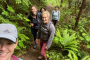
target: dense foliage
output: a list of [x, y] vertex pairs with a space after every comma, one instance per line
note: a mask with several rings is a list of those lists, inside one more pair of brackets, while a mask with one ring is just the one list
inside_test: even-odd
[[[31, 6], [34, 5], [41, 6], [45, 6], [46, 2], [45, 4], [44, 1], [32, 0], [34, 1], [30, 0], [0, 0], [0, 23], [9, 23], [13, 24], [17, 27], [18, 33], [18, 38], [16, 39], [20, 40], [17, 42], [19, 42], [17, 47], [15, 51], [15, 54], [20, 55], [20, 53], [18, 54], [16, 53], [21, 52], [21, 54], [24, 53], [22, 54], [26, 53], [25, 49], [29, 48], [33, 39], [31, 33], [30, 29], [30, 25], [28, 23], [29, 20], [27, 18], [30, 11]], [[37, 4], [38, 1], [39, 4]], [[39, 6], [38, 8], [40, 8]], [[44, 4], [41, 4], [42, 3]]]
[[[59, 6], [62, 5], [60, 8], [60, 13], [61, 11], [60, 17], [60, 21], [56, 27], [56, 37], [54, 37], [54, 39], [51, 49], [50, 47], [50, 51], [47, 52], [47, 57], [48, 55], [49, 59], [56, 60], [64, 60], [62, 59], [69, 60], [89, 60], [90, 58], [88, 53], [90, 52], [90, 43], [89, 45], [90, 41], [90, 35], [89, 31], [90, 33], [90, 27], [89, 29], [90, 23], [90, 18], [89, 13], [90, 15], [90, 10], [89, 8], [90, 4], [87, 3], [90, 2], [89, 0], [87, 0], [85, 5], [83, 9], [83, 11], [78, 22], [78, 26], [75, 30], [74, 28], [75, 28], [76, 19], [78, 16], [78, 12], [79, 14], [80, 10], [79, 8], [81, 7], [83, 0], [78, 0], [80, 1], [74, 0], [73, 0], [69, 3], [70, 0], [63, 0], [63, 3], [59, 4], [58, 3], [61, 3], [59, 2], [56, 4]], [[87, 14], [85, 13], [88, 12]]]
[[20, 52], [24, 54], [26, 51], [30, 46], [32, 42], [33, 38], [31, 34], [30, 27], [30, 25], [26, 22], [30, 21], [27, 19], [27, 17], [30, 11], [31, 6], [33, 5], [37, 5], [38, 9], [39, 9], [43, 6], [47, 6], [48, 4], [52, 4], [52, 6], [56, 6], [56, 5], [60, 7], [60, 12], [61, 12], [60, 16], [60, 20], [57, 25], [56, 28], [56, 36], [54, 38], [53, 43], [51, 47], [47, 53], [47, 57], [50, 59], [55, 60], [64, 60], [62, 59], [71, 60], [89, 60], [90, 58], [89, 54], [88, 54], [90, 51], [90, 14], [89, 16], [90, 12], [90, 3], [89, 5], [90, 1], [88, 0], [87, 0], [82, 12], [82, 14], [81, 14], [78, 22], [78, 26], [75, 30], [74, 28], [75, 28], [76, 19], [78, 16], [79, 11], [80, 13], [80, 7], [82, 6], [82, 2], [85, 0], [0, 0], [0, 23], [9, 23], [13, 24], [17, 27], [18, 31], [18, 38], [19, 42], [17, 47], [15, 51], [15, 54], [19, 55], [21, 55], [17, 53]]

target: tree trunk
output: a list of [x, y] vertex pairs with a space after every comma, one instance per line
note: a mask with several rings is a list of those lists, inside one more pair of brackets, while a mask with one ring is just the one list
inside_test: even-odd
[[77, 8], [76, 3], [78, 2], [75, 2], [75, 15], [77, 18], [77, 13], [76, 10]]
[[6, 4], [3, 0], [3, 6], [6, 11], [7, 11], [7, 4], [9, 4], [9, 0], [6, 0]]
[[72, 0], [70, 0], [68, 1], [69, 7], [70, 8], [71, 8], [71, 4]]
[[60, 8], [61, 7], [63, 6], [61, 5], [63, 2], [63, 0], [61, 0]]
[[82, 4], [80, 8], [80, 10], [76, 19], [75, 28], [74, 27], [75, 31], [78, 26], [79, 19], [82, 13], [82, 11], [86, 2], [86, 0], [83, 0]]

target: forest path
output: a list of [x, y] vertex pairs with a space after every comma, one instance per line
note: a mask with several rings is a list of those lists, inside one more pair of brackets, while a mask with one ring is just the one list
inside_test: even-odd
[[[38, 58], [36, 57], [40, 56], [40, 43], [38, 41], [38, 45], [36, 49], [33, 49], [34, 41], [33, 43], [29, 49], [30, 50], [26, 51], [27, 52], [20, 57], [24, 60], [38, 60]], [[51, 13], [54, 7], [53, 8], [51, 3], [50, 5], [46, 6], [45, 8]]]
[[34, 42], [33, 42], [30, 47], [27, 51], [25, 51], [27, 52], [20, 57], [24, 60], [38, 60], [38, 58], [36, 57], [40, 56], [40, 46], [38, 41], [38, 45], [36, 49], [33, 49]]
[[54, 8], [50, 2], [50, 5], [49, 5], [45, 7], [47, 11], [48, 10], [50, 13], [51, 15], [51, 13]]

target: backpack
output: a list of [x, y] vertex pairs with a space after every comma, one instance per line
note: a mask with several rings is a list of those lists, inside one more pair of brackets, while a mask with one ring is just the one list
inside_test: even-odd
[[19, 60], [16, 56], [12, 55], [11, 58], [14, 60]]

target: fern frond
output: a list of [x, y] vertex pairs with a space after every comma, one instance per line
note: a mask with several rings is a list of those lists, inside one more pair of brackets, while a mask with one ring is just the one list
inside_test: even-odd
[[90, 59], [90, 56], [86, 56], [81, 59], [81, 60], [85, 60]]

